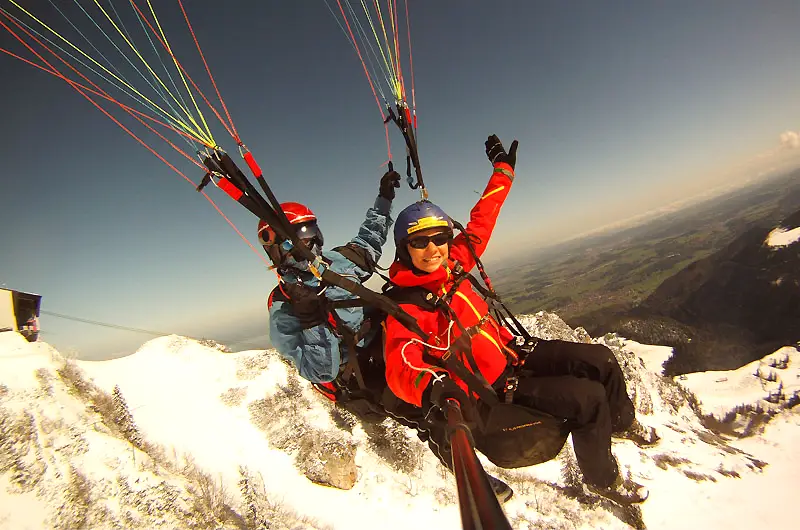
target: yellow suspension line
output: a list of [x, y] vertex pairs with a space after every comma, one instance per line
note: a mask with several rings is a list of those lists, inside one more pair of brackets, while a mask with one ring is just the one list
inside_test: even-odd
[[393, 86], [391, 86], [392, 92], [396, 99], [400, 99], [401, 94], [398, 88], [399, 86], [399, 81], [397, 72], [395, 68], [395, 59], [394, 59], [392, 47], [389, 43], [389, 39], [386, 32], [386, 28], [383, 19], [380, 7], [380, 1], [376, 0], [375, 5], [376, 10], [383, 34], [390, 63], [390, 69], [393, 75]]
[[150, 0], [147, 0], [148, 6], [155, 22], [162, 37], [165, 45], [172, 58], [178, 72], [183, 82], [188, 94], [194, 105], [209, 137], [213, 139], [210, 129], [204, 117], [204, 115], [199, 108], [195, 99], [187, 83], [182, 70], [179, 66], [176, 58], [173, 53], [153, 8]]
[[[378, 36], [368, 8], [365, 4], [364, 0], [360, 0], [371, 29], [375, 38], [376, 44], [381, 53], [385, 68], [384, 72], [387, 77], [386, 81], [392, 89], [392, 85], [396, 76], [391, 63], [391, 57], [387, 60], [386, 54]], [[390, 81], [389, 77], [393, 78]]]
[[404, 100], [405, 96], [402, 84], [401, 75], [399, 44], [395, 16], [396, 3], [394, 10], [392, 6], [392, 0], [388, 0], [389, 16], [391, 24], [395, 54], [396, 67], [395, 69], [397, 73], [396, 78], [397, 87], [396, 88], [396, 98]]
[[[107, 12], [100, 4], [98, 0], [94, 0], [94, 2], [122, 38], [136, 55], [142, 63], [175, 103], [184, 113], [195, 129], [195, 133], [201, 133], [203, 130], [188, 109], [181, 104], [161, 79], [150, 66], [133, 44], [121, 30]], [[206, 135], [200, 134], [206, 140], [205, 144], [209, 141], [213, 144], [214, 140], [207, 126], [204, 132]]]
[[12, 4], [36, 22], [93, 63], [109, 75], [125, 86], [145, 101], [149, 103], [164, 114], [172, 117], [181, 128], [188, 134], [202, 143], [207, 143], [203, 136], [182, 121], [165, 110], [145, 96], [134, 87], [116, 75], [61, 35], [24, 8], [14, 0], [10, 0]]

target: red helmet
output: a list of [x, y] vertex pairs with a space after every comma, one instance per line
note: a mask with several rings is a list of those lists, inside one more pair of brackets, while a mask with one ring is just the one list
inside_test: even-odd
[[[289, 221], [295, 228], [298, 238], [309, 246], [316, 254], [320, 251], [324, 241], [323, 236], [317, 225], [317, 219], [314, 213], [307, 206], [294, 202], [286, 202], [281, 204], [281, 208]], [[267, 253], [276, 265], [280, 264], [285, 256], [285, 251], [275, 242], [280, 243], [275, 232], [266, 221], [260, 220], [258, 226], [258, 238]]]

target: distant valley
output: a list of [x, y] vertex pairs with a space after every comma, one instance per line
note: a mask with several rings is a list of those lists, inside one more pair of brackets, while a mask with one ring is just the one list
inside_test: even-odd
[[[768, 232], [782, 221], [792, 224], [800, 214], [800, 170], [686, 208], [633, 228], [571, 242], [539, 251], [520, 263], [512, 263], [493, 272], [494, 285], [514, 311], [527, 314], [543, 310], [554, 311], [572, 326], [583, 326], [592, 336], [614, 331], [641, 341], [675, 346], [676, 354], [665, 369], [674, 374], [703, 370], [735, 368], [761, 357], [784, 342], [800, 340], [800, 288], [792, 286], [800, 269], [800, 245], [795, 245], [790, 252], [771, 252], [760, 247]], [[788, 282], [777, 286], [769, 282]]]

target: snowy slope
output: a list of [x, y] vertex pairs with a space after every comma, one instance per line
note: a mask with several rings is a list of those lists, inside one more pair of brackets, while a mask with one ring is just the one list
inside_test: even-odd
[[[234, 501], [239, 502], [239, 465], [262, 477], [266, 494], [273, 500], [319, 521], [318, 526], [340, 529], [460, 528], [454, 482], [424, 446], [411, 435], [407, 444], [418, 449], [422, 461], [408, 473], [398, 472], [377, 455], [358, 425], [350, 434], [338, 428], [331, 419], [329, 403], [301, 382], [303, 407], [298, 416], [284, 420], [349, 438], [356, 448], [357, 480], [353, 488], [346, 491], [311, 483], [296, 466], [293, 451], [282, 448], [275, 431], [268, 434], [254, 425], [250, 406], [278, 393], [292, 381], [294, 372], [272, 352], [251, 351], [228, 354], [173, 335], [150, 341], [131, 356], [110, 361], [78, 363], [98, 386], [109, 391], [118, 384], [144, 437], [179, 453], [191, 454], [201, 468], [222, 480]], [[515, 488], [515, 497], [504, 506], [514, 528], [628, 528], [632, 525], [654, 529], [763, 527], [768, 522], [787, 526], [796, 514], [790, 499], [800, 466], [800, 460], [794, 456], [800, 430], [798, 416], [787, 410], [768, 423], [761, 434], [740, 440], [714, 434], [705, 428], [692, 407], [689, 392], [645, 366], [656, 367], [666, 351], [657, 349], [648, 363], [629, 351], [649, 348], [611, 335], [596, 340], [614, 349], [626, 373], [642, 423], [655, 426], [663, 439], [654, 447], [642, 449], [625, 440], [615, 440], [613, 449], [623, 469], [651, 488], [651, 496], [640, 511], [623, 512], [608, 502], [569, 496], [559, 461], [517, 470], [500, 470], [486, 462], [487, 470], [504, 478]], [[37, 392], [36, 368], [53, 366], [51, 350], [45, 344], [0, 340], [0, 383], [15, 388], [15, 406], [23, 408], [26, 397]], [[121, 467], [131, 446], [119, 440], [92, 439], [80, 465], [101, 470], [107, 461]], [[555, 315], [543, 313], [522, 318], [525, 325], [540, 337], [580, 341], [593, 340], [582, 330], [572, 330]], [[41, 496], [15, 495], [13, 504], [3, 483], [0, 523], [28, 520], [29, 528], [47, 527], [25, 518], [24, 503], [41, 502]], [[725, 376], [715, 375], [691, 387], [706, 404]], [[72, 402], [66, 393], [58, 391], [41, 407], [55, 411], [86, 407]], [[732, 385], [738, 380], [732, 372], [726, 378]], [[7, 407], [7, 398], [0, 397], [0, 406]]]
[[[120, 385], [141, 430], [157, 442], [191, 454], [206, 470], [222, 477], [230, 490], [236, 491], [238, 465], [245, 465], [253, 472], [262, 474], [267, 492], [302, 513], [338, 528], [407, 528], [423, 517], [443, 528], [456, 528], [460, 522], [456, 505], [432, 509], [432, 494], [439, 482], [436, 466], [428, 465], [426, 478], [404, 476], [378, 464], [375, 457], [365, 452], [359, 455], [362, 475], [352, 490], [346, 491], [314, 484], [295, 468], [291, 456], [282, 450], [272, 448], [264, 434], [251, 423], [247, 405], [254, 400], [273, 393], [277, 385], [286, 382], [289, 369], [274, 353], [255, 373], [242, 373], [243, 360], [256, 356], [259, 352], [224, 353], [172, 335], [150, 341], [130, 357], [100, 362], [83, 361], [79, 364], [99, 385], [108, 389]], [[306, 384], [306, 392], [316, 405], [308, 414], [315, 425], [336, 429], [321, 398]], [[246, 395], [238, 406], [227, 406], [220, 399], [220, 395], [232, 388], [246, 389]]]
[[712, 371], [688, 374], [679, 378], [679, 383], [693, 392], [699, 397], [701, 410], [706, 414], [711, 414], [718, 418], [722, 418], [737, 406], [747, 405], [766, 410], [778, 408], [784, 405], [800, 392], [800, 351], [794, 347], [783, 347], [775, 352], [735, 370], [727, 371]]
[[133, 448], [129, 442], [110, 431], [99, 414], [89, 409], [88, 405], [58, 373], [64, 366], [64, 361], [55, 350], [44, 343], [28, 343], [19, 333], [0, 333], [0, 528], [17, 530], [53, 528], [57, 529], [92, 528], [203, 528], [204, 516], [195, 510], [196, 497], [186, 479], [154, 464], [147, 454]]
[[673, 348], [668, 346], [663, 346], [643, 344], [629, 339], [625, 339], [622, 345], [623, 348], [636, 354], [643, 361], [645, 366], [648, 370], [663, 376], [663, 363], [667, 361], [673, 354]]

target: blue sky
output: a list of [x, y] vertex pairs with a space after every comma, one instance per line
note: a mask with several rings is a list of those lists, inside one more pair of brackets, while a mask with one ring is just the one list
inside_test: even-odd
[[[432, 199], [454, 216], [465, 220], [490, 171], [482, 146], [487, 135], [496, 132], [505, 143], [520, 140], [516, 183], [503, 211], [487, 260], [492, 262], [646, 212], [713, 187], [754, 176], [786, 162], [789, 151], [779, 149], [779, 134], [800, 129], [799, 4], [793, 1], [619, 2], [460, 2], [410, 2], [411, 26], [421, 160]], [[4, 174], [0, 205], [0, 285], [43, 294], [44, 310], [138, 328], [223, 339], [254, 337], [248, 344], [260, 345], [266, 330], [265, 298], [275, 282], [273, 274], [198, 193], [65, 84], [5, 55], [0, 58]], [[383, 125], [359, 61], [322, 0], [299, 2], [230, 2], [223, 11], [210, 0], [186, 3], [192, 23], [239, 132], [257, 158], [280, 200], [304, 201], [317, 213], [329, 247], [352, 238], [376, 192], [386, 154]], [[92, 359], [131, 351], [149, 337], [44, 316], [44, 338], [62, 350]], [[167, 12], [162, 19], [176, 49], [186, 51], [188, 68], [196, 79], [205, 79], [181, 20]], [[255, 243], [255, 218], [217, 189], [209, 192], [232, 221]], [[400, 209], [418, 197], [405, 186], [395, 202]], [[403, 166], [400, 135], [390, 128], [397, 164]], [[215, 138], [233, 153], [236, 147], [218, 126]], [[195, 181], [202, 176], [193, 165], [173, 159]], [[24, 53], [3, 31], [0, 46]], [[43, 1], [43, 18], [57, 16]], [[154, 141], [160, 153], [169, 149]]]

